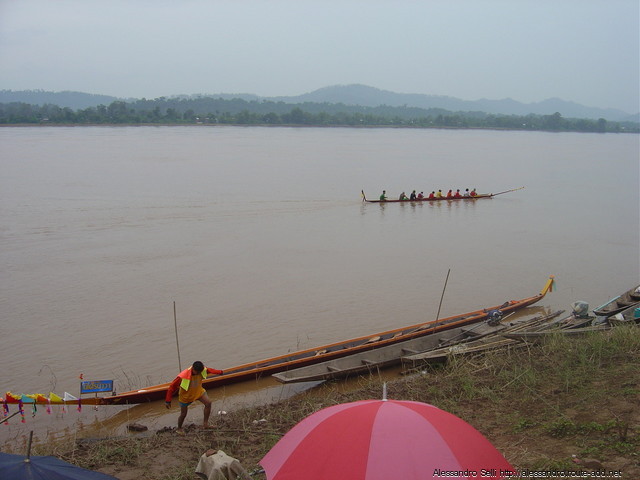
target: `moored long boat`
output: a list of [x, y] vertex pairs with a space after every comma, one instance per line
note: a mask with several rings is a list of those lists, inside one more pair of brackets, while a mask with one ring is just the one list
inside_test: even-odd
[[607, 321], [613, 325], [631, 324], [632, 323], [640, 324], [640, 305], [636, 304], [628, 307], [620, 312], [619, 312], [614, 315], [607, 317]]
[[504, 330], [484, 336], [478, 339], [472, 339], [419, 353], [403, 356], [401, 362], [405, 368], [415, 368], [427, 363], [444, 361], [451, 356], [477, 353], [502, 348], [519, 342], [503, 336], [503, 332], [513, 332], [522, 331], [527, 329], [534, 330], [541, 328], [545, 328], [551, 324], [557, 324], [555, 318], [562, 314], [564, 311], [557, 311], [546, 315], [517, 321], [512, 323]]
[[[279, 372], [378, 348], [442, 331], [475, 323], [486, 319], [491, 311], [500, 310], [505, 314], [527, 307], [541, 300], [553, 287], [554, 277], [550, 276], [545, 285], [539, 294], [518, 300], [510, 300], [501, 304], [458, 315], [452, 316], [437, 320], [417, 324], [321, 346], [223, 369], [224, 375], [214, 376], [203, 381], [203, 388], [208, 389], [263, 377]], [[144, 403], [164, 399], [170, 382], [109, 396], [82, 398], [82, 404], [120, 405]]]
[[538, 343], [553, 336], [565, 336], [569, 337], [580, 336], [606, 331], [612, 328], [607, 322], [599, 325], [568, 329], [550, 329], [538, 331], [526, 331], [505, 333], [501, 333], [501, 336], [511, 339], [529, 343]]
[[428, 198], [428, 197], [412, 199], [388, 199], [384, 200], [376, 199], [367, 199], [364, 190], [361, 191], [363, 202], [368, 203], [421, 203], [425, 202], [427, 203], [443, 201], [470, 201], [482, 199], [492, 198], [496, 196], [523, 189], [526, 187], [522, 187], [516, 188], [496, 193], [485, 193], [472, 196], [448, 197], [442, 197]]
[[640, 306], [640, 284], [624, 293], [610, 300], [606, 303], [592, 310], [598, 316], [608, 317], [616, 314], [636, 305]]
[[410, 354], [415, 354], [440, 347], [445, 344], [461, 342], [469, 338], [477, 339], [500, 331], [506, 328], [506, 325], [499, 324], [493, 325], [483, 321], [476, 324], [459, 327], [415, 338], [376, 349], [350, 355], [336, 359], [280, 372], [273, 374], [274, 378], [283, 383], [307, 382], [342, 378], [363, 373], [372, 372], [401, 363], [401, 357]]

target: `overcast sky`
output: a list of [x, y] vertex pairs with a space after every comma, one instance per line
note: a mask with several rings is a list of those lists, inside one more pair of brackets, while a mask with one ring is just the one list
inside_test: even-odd
[[71, 90], [124, 97], [149, 98], [179, 94], [216, 93], [252, 93], [263, 96], [297, 95], [331, 85], [359, 83], [394, 92], [445, 95], [467, 100], [511, 98], [526, 103], [557, 97], [589, 106], [617, 108], [634, 114], [640, 111], [639, 0], [214, 0], [0, 0], [0, 89]]

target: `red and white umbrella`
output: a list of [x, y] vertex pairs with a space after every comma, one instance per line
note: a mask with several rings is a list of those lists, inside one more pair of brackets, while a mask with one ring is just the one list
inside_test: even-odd
[[386, 400], [365, 400], [328, 407], [308, 416], [290, 430], [267, 454], [260, 462], [269, 480], [320, 480], [335, 479], [358, 480], [388, 480], [392, 479], [415, 480], [438, 478], [483, 478], [502, 479], [514, 474], [515, 470], [487, 439], [473, 427], [458, 417], [431, 405], [419, 402]]

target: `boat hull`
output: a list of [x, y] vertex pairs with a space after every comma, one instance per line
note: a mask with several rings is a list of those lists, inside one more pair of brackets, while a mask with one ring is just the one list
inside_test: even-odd
[[[485, 320], [491, 311], [498, 309], [505, 314], [527, 307], [541, 300], [552, 288], [554, 276], [550, 276], [541, 292], [536, 295], [519, 300], [511, 300], [504, 303], [459, 315], [449, 317], [438, 320], [395, 329], [297, 352], [223, 369], [224, 375], [211, 377], [203, 381], [203, 387], [207, 389], [264, 377], [276, 373], [374, 349], [431, 334], [437, 332], [471, 324]], [[133, 404], [149, 402], [164, 399], [170, 382], [151, 387], [101, 398], [99, 402], [103, 404]]]
[[[518, 300], [511, 300], [501, 304], [466, 313], [432, 321], [386, 331], [317, 347], [224, 369], [224, 374], [212, 377], [203, 381], [203, 387], [207, 390], [227, 385], [261, 378], [280, 372], [379, 348], [443, 331], [480, 322], [486, 319], [491, 311], [499, 309], [505, 314], [527, 307], [541, 300], [552, 288], [554, 276], [550, 276], [541, 292], [536, 295]], [[80, 399], [83, 404], [115, 405], [128, 405], [163, 400], [171, 383], [164, 383], [145, 388], [102, 397], [92, 397]], [[76, 404], [74, 400], [65, 404]]]
[[[445, 361], [452, 356], [471, 354], [493, 350], [520, 343], [519, 341], [511, 339], [505, 337], [504, 334], [508, 332], [516, 332], [528, 329], [535, 329], [546, 328], [553, 324], [558, 325], [558, 323], [553, 319], [562, 314], [562, 310], [547, 315], [527, 320], [516, 322], [508, 326], [505, 330], [476, 339], [471, 339], [467, 341], [411, 355], [404, 356], [400, 359], [404, 367], [409, 369], [413, 368], [417, 368], [425, 364]], [[572, 328], [572, 324], [568, 324], [567, 328]], [[561, 326], [559, 328], [566, 328]]]
[[609, 301], [603, 305], [593, 310], [593, 313], [598, 316], [608, 317], [616, 314], [635, 306], [640, 306], [640, 285], [639, 285], [617, 297]]
[[483, 321], [481, 323], [451, 329], [401, 342], [361, 353], [357, 353], [337, 359], [273, 374], [276, 379], [282, 383], [307, 382], [334, 379], [370, 372], [378, 369], [400, 364], [403, 356], [412, 353], [416, 354], [427, 350], [434, 349], [453, 342], [460, 342], [471, 337], [477, 339], [487, 335], [496, 333], [507, 327], [503, 325], [491, 325]]
[[445, 201], [475, 201], [473, 200], [492, 198], [496, 195], [493, 194], [480, 194], [473, 197], [450, 197], [430, 198], [416, 199], [412, 200], [408, 199], [404, 200], [397, 199], [377, 200], [364, 199], [364, 202], [369, 203], [380, 203], [384, 204], [389, 203], [427, 203]]
[[591, 334], [610, 330], [611, 326], [607, 324], [584, 327], [572, 329], [554, 329], [539, 331], [530, 331], [507, 333], [501, 334], [503, 337], [529, 343], [540, 343], [546, 339], [555, 336], [564, 336], [568, 337], [583, 336]]

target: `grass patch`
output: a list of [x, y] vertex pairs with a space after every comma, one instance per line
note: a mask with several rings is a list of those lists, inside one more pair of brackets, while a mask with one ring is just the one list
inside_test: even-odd
[[[571, 455], [594, 457], [611, 469], [624, 471], [624, 479], [640, 478], [640, 402], [640, 338], [638, 327], [622, 326], [609, 331], [580, 338], [553, 336], [542, 345], [513, 347], [472, 356], [454, 357], [444, 366], [423, 368], [420, 372], [388, 383], [388, 398], [429, 403], [455, 414], [475, 427], [495, 445], [516, 468], [534, 470], [576, 468]], [[286, 432], [306, 416], [327, 406], [365, 399], [381, 398], [382, 382], [376, 375], [362, 379], [356, 389], [345, 393], [342, 384], [329, 382], [308, 392], [278, 404], [238, 410], [216, 419], [214, 432], [189, 431], [186, 437], [164, 434], [121, 440], [109, 440], [92, 445], [75, 446], [60, 457], [73, 463], [124, 478], [123, 472], [142, 470], [146, 479], [192, 478], [199, 456], [210, 448], [219, 449], [240, 460], [247, 470], [255, 469], [257, 463]], [[181, 461], [155, 472], [153, 462], [159, 454]], [[265, 477], [258, 473], [252, 477], [261, 480]]]

